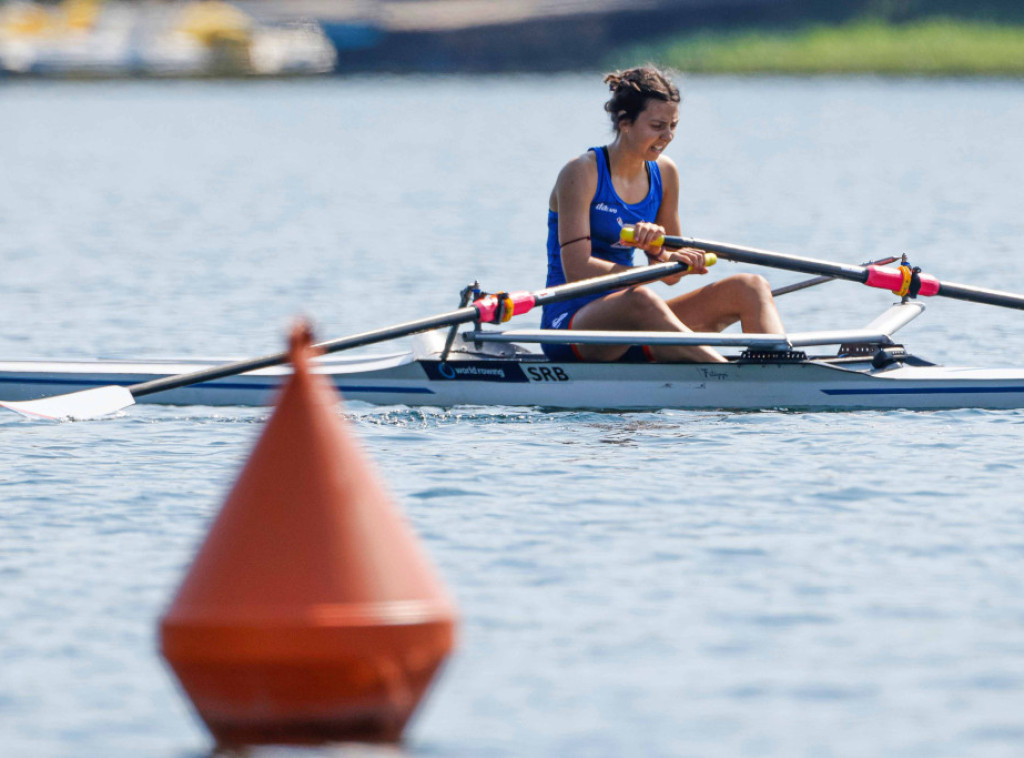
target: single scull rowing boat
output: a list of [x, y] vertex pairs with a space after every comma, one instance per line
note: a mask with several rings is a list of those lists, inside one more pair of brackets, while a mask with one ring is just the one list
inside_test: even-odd
[[[469, 297], [468, 287], [458, 310], [316, 344], [321, 353], [331, 353], [416, 335], [412, 352], [364, 358], [322, 359], [318, 370], [331, 377], [344, 397], [376, 404], [426, 406], [501, 405], [602, 409], [719, 408], [729, 409], [1024, 408], [1024, 369], [945, 368], [908, 355], [891, 335], [924, 310], [911, 298], [939, 296], [1024, 310], [1024, 296], [941, 281], [905, 264], [896, 269], [841, 264], [691, 238], [666, 237], [661, 241], [669, 248], [692, 247], [706, 251], [708, 266], [716, 257], [892, 289], [902, 300], [863, 329], [777, 334], [483, 330], [481, 324], [499, 324], [539, 306], [656, 280], [686, 271], [686, 263], [659, 263], [545, 289]], [[28, 417], [54, 420], [96, 418], [142, 402], [217, 405], [256, 405], [268, 403], [287, 372], [287, 352], [227, 363], [0, 362], [0, 407]], [[727, 363], [702, 364], [556, 363], [522, 345], [534, 343], [675, 344], [744, 349]], [[838, 344], [836, 352], [808, 355], [802, 348], [816, 349]], [[476, 326], [455, 340], [457, 329], [471, 322]], [[624, 226], [621, 238], [631, 242], [633, 230]]]
[[[920, 303], [899, 303], [863, 329], [796, 333], [784, 335], [572, 332], [572, 342], [710, 344], [734, 358], [726, 364], [552, 363], [538, 351], [524, 346], [546, 341], [569, 341], [566, 331], [479, 329], [461, 331], [445, 361], [443, 331], [416, 334], [411, 351], [372, 356], [319, 358], [316, 371], [328, 376], [347, 400], [386, 405], [431, 406], [481, 405], [536, 406], [553, 409], [772, 408], [817, 409], [910, 408], [1024, 408], [1024, 370], [937, 367], [907, 354], [891, 336], [925, 309]], [[128, 386], [215, 366], [223, 361], [0, 361], [0, 398], [20, 401], [107, 385]], [[138, 402], [218, 406], [252, 406], [268, 404], [291, 368], [275, 366], [142, 396]]]

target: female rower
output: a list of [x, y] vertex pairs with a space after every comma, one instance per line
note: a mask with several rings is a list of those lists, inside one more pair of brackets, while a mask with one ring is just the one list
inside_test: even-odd
[[[668, 250], [653, 243], [661, 234], [680, 235], [681, 225], [678, 209], [679, 175], [674, 162], [662, 153], [673, 138], [678, 122], [679, 91], [663, 71], [647, 66], [609, 74], [604, 78], [613, 93], [605, 108], [612, 120], [616, 138], [610, 145], [593, 148], [563, 166], [550, 197], [547, 286], [552, 286], [625, 270], [632, 266], [633, 246], [642, 249], [653, 262], [680, 261], [690, 265], [692, 274], [707, 274], [703, 252], [694, 249]], [[744, 332], [784, 332], [768, 283], [758, 275], [737, 274], [666, 301], [647, 286], [636, 286], [606, 294], [591, 295], [544, 307], [542, 328], [555, 329], [643, 331], [720, 331], [738, 320]], [[564, 345], [544, 344], [543, 349], [552, 360], [724, 362], [724, 358], [710, 347], [663, 345], [637, 347], [592, 344]], [[629, 244], [618, 241], [621, 226], [635, 225], [635, 243]], [[678, 283], [683, 274], [662, 279], [669, 284]]]

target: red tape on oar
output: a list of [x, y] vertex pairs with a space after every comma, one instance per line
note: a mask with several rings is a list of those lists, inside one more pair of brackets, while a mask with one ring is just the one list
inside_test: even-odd
[[523, 291], [511, 293], [501, 293], [494, 295], [488, 295], [471, 304], [478, 310], [480, 321], [487, 323], [503, 323], [509, 321], [514, 315], [520, 315], [529, 311], [536, 305], [536, 298], [534, 293]]
[[896, 270], [870, 265], [865, 267], [868, 273], [865, 283], [869, 286], [890, 290], [901, 297], [932, 296], [938, 294], [941, 286], [939, 280], [929, 274], [921, 274], [919, 269], [912, 269], [904, 264]]

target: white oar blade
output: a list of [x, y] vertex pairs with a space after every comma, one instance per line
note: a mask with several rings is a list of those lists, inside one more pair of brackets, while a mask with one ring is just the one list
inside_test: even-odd
[[120, 386], [105, 386], [77, 392], [27, 401], [0, 401], [0, 407], [20, 414], [29, 418], [55, 421], [72, 420], [85, 420], [112, 414], [134, 404], [135, 400], [128, 388]]

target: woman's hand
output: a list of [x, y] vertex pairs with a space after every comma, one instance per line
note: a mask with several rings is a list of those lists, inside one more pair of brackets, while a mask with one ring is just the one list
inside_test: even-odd
[[658, 239], [664, 237], [666, 231], [662, 225], [641, 221], [635, 225], [632, 245], [643, 250], [649, 258], [651, 263], [668, 262], [682, 262], [689, 266], [690, 270], [684, 273], [668, 276], [660, 280], [668, 284], [675, 284], [684, 276], [688, 274], [704, 274], [708, 273], [704, 252], [693, 248], [684, 248], [677, 250], [665, 250], [662, 246], [654, 243]]
[[705, 256], [702, 251], [692, 248], [684, 248], [679, 250], [662, 250], [657, 257], [651, 256], [651, 262], [668, 262], [672, 261], [686, 263], [691, 269], [686, 272], [666, 277], [661, 280], [667, 284], [676, 284], [684, 276], [688, 274], [704, 274], [708, 273]]
[[655, 243], [659, 238], [663, 238], [665, 234], [665, 230], [663, 226], [653, 223], [644, 221], [640, 221], [633, 226], [633, 241], [629, 244], [642, 250], [653, 260], [659, 260], [663, 249], [661, 243]]

